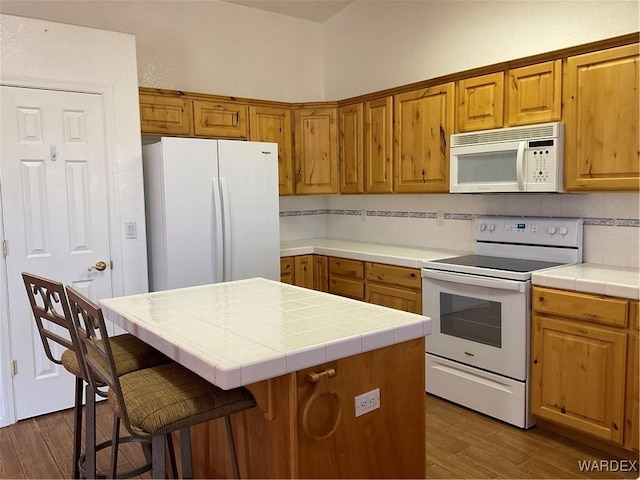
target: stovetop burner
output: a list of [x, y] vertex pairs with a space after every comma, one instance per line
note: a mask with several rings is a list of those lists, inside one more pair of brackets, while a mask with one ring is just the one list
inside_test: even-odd
[[541, 261], [499, 257], [480, 255], [467, 255], [465, 256], [455, 257], [438, 260], [434, 260], [433, 263], [440, 263], [450, 265], [457, 265], [506, 271], [513, 272], [520, 272], [524, 273], [562, 265], [562, 263]]
[[533, 272], [540, 270], [568, 264], [582, 263], [582, 220], [573, 218], [477, 216], [474, 221], [474, 254], [423, 262], [423, 268], [446, 272], [475, 275], [521, 281], [530, 280]]

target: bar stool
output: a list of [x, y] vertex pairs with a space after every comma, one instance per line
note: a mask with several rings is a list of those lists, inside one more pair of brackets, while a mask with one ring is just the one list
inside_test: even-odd
[[[73, 461], [72, 478], [80, 478], [81, 443], [83, 382], [87, 381], [88, 385], [86, 393], [87, 403], [87, 413], [86, 424], [87, 436], [92, 435], [94, 439], [92, 446], [85, 445], [85, 451], [89, 446], [94, 450], [106, 445], [95, 446], [95, 393], [100, 391], [91, 386], [84, 372], [84, 365], [79, 362], [81, 352], [72, 320], [65, 288], [61, 283], [52, 280], [27, 273], [22, 273], [23, 279], [31, 307], [46, 356], [51, 361], [62, 366], [75, 377], [74, 423], [73, 442]], [[169, 359], [153, 348], [130, 334], [124, 334], [110, 338], [118, 374], [124, 374], [141, 369], [167, 363]], [[53, 354], [50, 342], [57, 343], [66, 349], [58, 359]], [[63, 328], [65, 332], [55, 331], [46, 327], [44, 320]], [[118, 438], [112, 438], [111, 442], [113, 450], [117, 450]], [[99, 382], [95, 382], [95, 387], [104, 387]], [[66, 333], [69, 338], [65, 338]]]
[[249, 391], [242, 387], [229, 390], [223, 390], [213, 385], [189, 370], [174, 362], [145, 369], [119, 376], [116, 367], [112, 343], [106, 332], [102, 310], [95, 304], [68, 286], [67, 291], [74, 325], [91, 383], [100, 380], [109, 387], [108, 401], [116, 416], [122, 420], [126, 429], [136, 438], [152, 440], [152, 478], [165, 478], [165, 445], [164, 436], [175, 431], [180, 431], [180, 446], [184, 479], [192, 477], [190, 434], [190, 427], [217, 418], [224, 417], [233, 469], [234, 477], [239, 479], [239, 473], [230, 419], [231, 414], [255, 407], [256, 401]]

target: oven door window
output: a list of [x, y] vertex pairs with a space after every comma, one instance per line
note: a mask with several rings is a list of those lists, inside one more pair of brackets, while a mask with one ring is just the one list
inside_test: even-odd
[[448, 335], [499, 348], [502, 346], [501, 317], [501, 304], [494, 301], [440, 292], [440, 307], [441, 333]]

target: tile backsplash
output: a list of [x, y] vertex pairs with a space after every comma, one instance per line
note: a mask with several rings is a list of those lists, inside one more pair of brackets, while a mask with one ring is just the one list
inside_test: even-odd
[[[443, 248], [469, 251], [473, 249], [472, 232], [474, 215], [542, 216], [547, 217], [580, 217], [584, 219], [584, 262], [640, 268], [640, 195], [636, 192], [616, 192], [610, 193], [518, 195], [506, 194], [459, 195], [453, 194], [409, 195], [345, 195], [280, 197], [280, 230], [282, 240], [292, 240], [323, 237], [418, 247]], [[444, 225], [437, 225], [438, 212], [444, 216]]]

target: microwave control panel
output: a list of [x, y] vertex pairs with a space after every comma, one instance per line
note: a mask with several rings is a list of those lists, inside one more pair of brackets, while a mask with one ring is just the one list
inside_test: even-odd
[[527, 150], [526, 151], [527, 181], [534, 183], [544, 183], [555, 182], [556, 148], [555, 141], [552, 139], [543, 140], [529, 141]]

